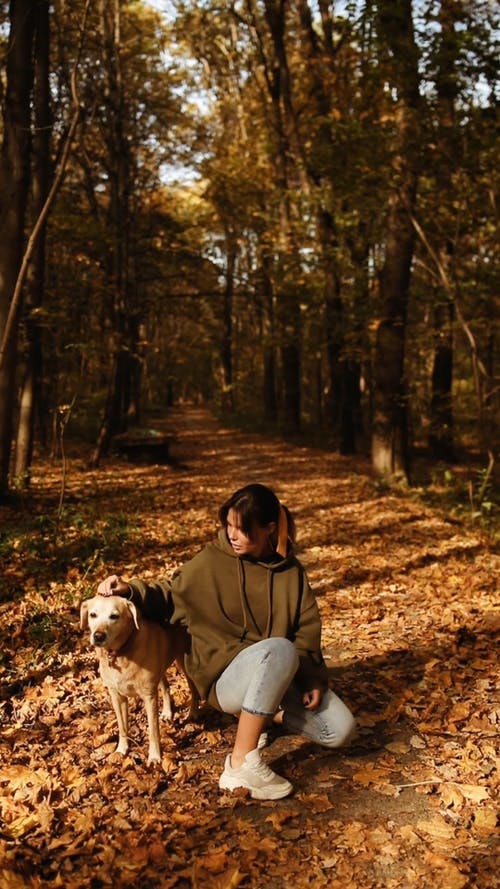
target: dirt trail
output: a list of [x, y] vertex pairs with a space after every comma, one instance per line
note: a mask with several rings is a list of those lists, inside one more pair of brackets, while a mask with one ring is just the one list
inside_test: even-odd
[[[202, 408], [178, 409], [158, 425], [175, 434], [173, 466], [141, 467], [111, 460], [89, 473], [78, 454], [69, 459], [66, 493], [68, 506], [83, 512], [129, 514], [136, 526], [112, 561], [80, 569], [74, 561], [41, 592], [41, 576], [26, 578], [25, 597], [0, 607], [11, 692], [2, 702], [0, 797], [4, 826], [0, 840], [0, 887], [147, 887], [191, 889], [326, 887], [337, 889], [489, 889], [498, 884], [495, 840], [498, 720], [493, 687], [497, 676], [494, 635], [498, 606], [498, 560], [482, 539], [424, 506], [413, 493], [384, 491], [371, 475], [369, 463], [226, 428]], [[113, 756], [116, 731], [110, 705], [95, 672], [95, 661], [77, 627], [77, 596], [90, 593], [104, 571], [153, 576], [180, 565], [215, 534], [217, 507], [233, 489], [252, 480], [271, 485], [297, 516], [299, 555], [316, 590], [324, 625], [323, 642], [333, 686], [356, 713], [360, 733], [350, 748], [336, 752], [323, 751], [297, 738], [279, 737], [265, 754], [269, 762], [294, 782], [295, 795], [277, 803], [257, 804], [242, 795], [220, 795], [216, 782], [235, 730], [232, 721], [210, 713], [201, 725], [185, 724], [182, 709], [187, 694], [181, 678], [173, 676], [173, 689], [181, 708], [174, 724], [162, 728], [163, 770], [151, 773], [145, 766], [144, 718], [139, 707], [132, 711], [133, 752], [124, 762]], [[61, 470], [40, 462], [34, 474], [34, 504], [57, 504]], [[53, 621], [54, 644], [34, 653], [30, 625], [33, 615]], [[23, 566], [13, 559], [6, 570], [21, 579]]]

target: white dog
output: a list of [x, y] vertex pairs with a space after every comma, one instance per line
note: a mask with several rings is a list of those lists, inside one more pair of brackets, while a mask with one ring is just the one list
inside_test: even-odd
[[125, 755], [129, 749], [128, 726], [128, 697], [137, 696], [143, 700], [146, 709], [149, 737], [148, 763], [161, 762], [161, 755], [159, 731], [158, 686], [162, 690], [163, 702], [161, 718], [167, 720], [172, 719], [172, 705], [168, 683], [165, 676], [166, 669], [175, 661], [186, 676], [191, 694], [189, 717], [193, 719], [197, 715], [199, 699], [196, 689], [184, 670], [184, 657], [189, 639], [187, 632], [180, 626], [164, 626], [147, 620], [142, 617], [133, 603], [119, 596], [98, 596], [82, 602], [80, 614], [81, 628], [90, 630], [90, 643], [95, 646], [99, 656], [99, 668], [101, 677], [109, 692], [118, 723], [119, 739], [116, 752]]

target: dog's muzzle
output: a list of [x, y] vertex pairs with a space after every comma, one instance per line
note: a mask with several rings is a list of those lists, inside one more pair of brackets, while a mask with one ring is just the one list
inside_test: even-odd
[[99, 646], [103, 646], [107, 639], [107, 635], [105, 631], [95, 631], [91, 637], [91, 644]]

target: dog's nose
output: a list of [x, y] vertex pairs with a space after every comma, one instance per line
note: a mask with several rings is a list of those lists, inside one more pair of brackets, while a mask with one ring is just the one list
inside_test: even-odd
[[106, 638], [106, 633], [103, 631], [95, 631], [93, 634], [93, 644], [100, 645], [101, 645], [105, 642]]

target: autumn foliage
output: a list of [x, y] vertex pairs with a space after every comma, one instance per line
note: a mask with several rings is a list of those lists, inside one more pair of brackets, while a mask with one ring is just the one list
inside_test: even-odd
[[[62, 464], [37, 461], [29, 503], [1, 509], [2, 539], [0, 749], [0, 889], [65, 889], [136, 886], [187, 889], [326, 887], [330, 889], [491, 889], [498, 879], [495, 852], [498, 720], [493, 695], [497, 657], [494, 642], [499, 560], [489, 539], [424, 503], [416, 490], [384, 490], [371, 474], [368, 462], [224, 428], [202, 410], [175, 410], [168, 418], [168, 430], [175, 433], [174, 464], [143, 467], [109, 459], [99, 469], [87, 471], [82, 453], [69, 454], [61, 507]], [[360, 732], [351, 747], [329, 752], [295, 738], [277, 737], [264, 756], [295, 784], [295, 795], [278, 802], [257, 803], [242, 793], [221, 794], [216, 783], [236, 727], [233, 721], [213, 712], [202, 713], [199, 723], [187, 723], [187, 687], [175, 672], [171, 682], [178, 709], [173, 723], [162, 725], [162, 768], [148, 769], [145, 716], [140, 705], [132, 705], [132, 751], [125, 759], [115, 754], [116, 726], [110, 703], [97, 675], [95, 654], [78, 627], [78, 605], [108, 572], [153, 576], [173, 570], [214, 536], [218, 504], [236, 486], [256, 480], [272, 485], [297, 516], [299, 554], [316, 589], [323, 620], [323, 644], [333, 686], [355, 712]]]

